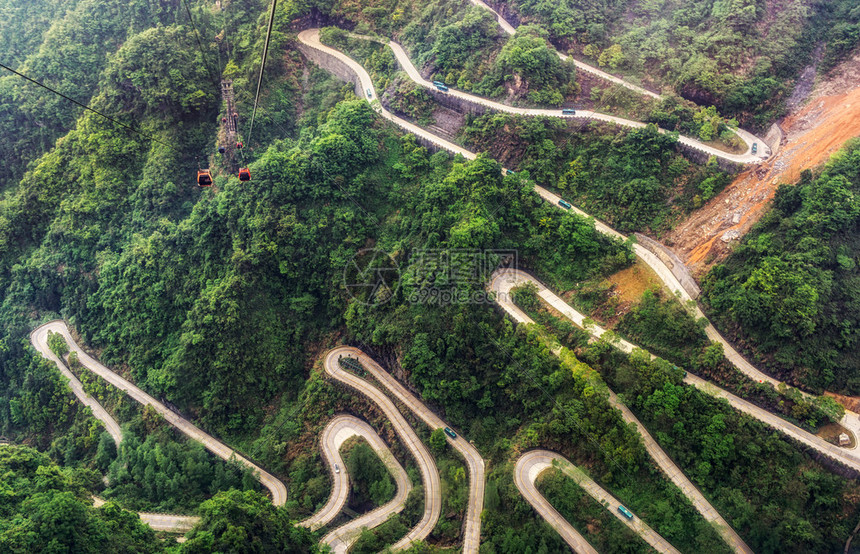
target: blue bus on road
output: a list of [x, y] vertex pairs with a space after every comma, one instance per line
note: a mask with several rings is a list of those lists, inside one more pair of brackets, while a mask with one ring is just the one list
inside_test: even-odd
[[441, 91], [446, 92], [448, 91], [448, 87], [446, 85], [442, 84], [436, 84], [436, 88]]
[[563, 109], [562, 112], [563, 115], [575, 115], [575, 109], [570, 108], [568, 109]]
[[432, 81], [433, 85], [438, 86], [446, 86], [444, 82], [438, 81]]
[[622, 505], [619, 505], [618, 510], [621, 514], [625, 516], [628, 520], [632, 520], [634, 516], [632, 512]]
[[571, 209], [572, 207], [572, 205], [566, 201], [562, 199], [561, 198], [558, 202], [558, 204], [562, 207], [566, 209]]
[[444, 431], [450, 438], [455, 439], [457, 438], [457, 436], [455, 432], [449, 428], [445, 426]]

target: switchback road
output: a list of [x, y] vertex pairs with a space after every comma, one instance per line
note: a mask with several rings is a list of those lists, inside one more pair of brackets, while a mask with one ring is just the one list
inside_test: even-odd
[[53, 360], [62, 372], [65, 367], [48, 348], [47, 341], [48, 332], [60, 333], [65, 339], [71, 351], [76, 352], [80, 363], [89, 370], [101, 377], [113, 386], [120, 389], [144, 406], [149, 405], [171, 424], [188, 437], [200, 443], [213, 454], [227, 461], [234, 460], [252, 471], [257, 479], [271, 492], [273, 504], [281, 507], [287, 500], [287, 490], [282, 482], [255, 464], [228, 447], [210, 435], [204, 432], [125, 379], [121, 377], [91, 357], [79, 347], [73, 339], [64, 321], [56, 319], [37, 328], [30, 335], [33, 346], [47, 358]]
[[423, 443], [390, 398], [369, 382], [342, 368], [339, 361], [341, 357], [351, 357], [359, 360], [366, 369], [376, 364], [358, 349], [347, 347], [337, 347], [326, 354], [323, 362], [326, 373], [332, 378], [365, 395], [379, 407], [391, 423], [395, 431], [415, 459], [422, 476], [425, 496], [425, 507], [423, 515], [418, 524], [391, 548], [397, 550], [408, 548], [412, 542], [423, 540], [431, 533], [437, 522], [441, 511], [441, 484], [435, 461]]
[[[628, 408], [620, 402], [615, 394], [610, 391], [608, 401], [612, 406], [620, 411], [624, 420], [635, 425], [642, 438], [645, 448], [658, 466], [691, 502], [707, 521], [711, 522], [727, 544], [736, 552], [751, 553], [751, 550], [688, 478], [683, 473], [653, 438], [648, 431]], [[554, 296], [552, 292], [527, 273], [513, 269], [504, 269], [494, 272], [488, 287], [496, 296], [496, 302], [518, 323], [535, 324], [533, 320], [513, 303], [510, 292], [514, 287], [531, 281], [538, 287], [539, 295], [543, 298]], [[586, 330], [602, 334], [604, 330], [589, 325]], [[618, 346], [629, 353], [635, 347], [625, 340], [626, 347]], [[584, 317], [577, 312], [572, 314], [576, 318], [571, 321], [583, 321]], [[568, 306], [563, 313], [567, 314], [575, 311]], [[556, 297], [561, 303], [567, 305], [560, 298]], [[558, 304], [555, 300], [552, 305]]]
[[[740, 398], [702, 378], [687, 372], [685, 382], [714, 397], [725, 399], [733, 407], [800, 442], [855, 470], [860, 471], [860, 457], [855, 450], [844, 449], [830, 443], [812, 434], [768, 411]], [[496, 300], [516, 321], [534, 323], [531, 319], [512, 303], [510, 292], [513, 288], [528, 283], [534, 284], [541, 299], [571, 321], [598, 339], [606, 331], [597, 324], [589, 322], [589, 326], [585, 325], [585, 316], [576, 310], [530, 274], [521, 270], [503, 269], [493, 274], [489, 288], [496, 293]], [[619, 337], [615, 337], [612, 345], [629, 354], [639, 347]]]
[[331, 420], [324, 430], [321, 437], [321, 449], [324, 457], [328, 462], [333, 481], [333, 488], [328, 501], [322, 509], [299, 525], [315, 530], [328, 524], [341, 512], [348, 499], [350, 490], [347, 469], [339, 452], [346, 439], [357, 436], [365, 439], [395, 479], [397, 491], [393, 499], [381, 506], [335, 529], [324, 537], [321, 542], [331, 547], [332, 551], [339, 554], [345, 553], [360, 535], [363, 528], [373, 528], [385, 522], [389, 516], [403, 510], [412, 485], [406, 471], [394, 457], [384, 442], [368, 423], [353, 416], [341, 415]]
[[[449, 87], [446, 94], [464, 99], [469, 102], [485, 106], [496, 111], [531, 117], [539, 116], [550, 117], [593, 120], [621, 125], [626, 127], [637, 128], [643, 128], [647, 125], [641, 122], [588, 110], [577, 109], [574, 114], [563, 114], [561, 109], [519, 108], [454, 89]], [[733, 154], [710, 146], [690, 137], [681, 135], [677, 138], [680, 143], [714, 156], [738, 163], [746, 164], [757, 163], [768, 157], [767, 150], [762, 140], [746, 132], [737, 132], [738, 136], [747, 144], [747, 151], [742, 154]], [[388, 45], [393, 51], [397, 60], [401, 67], [414, 82], [428, 89], [437, 90], [436, 86], [422, 77], [417, 69], [412, 63], [404, 49], [397, 43], [389, 40]], [[752, 154], [751, 150], [753, 142], [761, 145], [761, 154]]]
[[[351, 436], [361, 436], [369, 443], [395, 478], [397, 493], [390, 502], [339, 527], [324, 537], [322, 542], [331, 546], [334, 552], [345, 552], [360, 534], [362, 528], [372, 528], [384, 522], [391, 514], [402, 510], [412, 486], [403, 468], [396, 460], [380, 438], [367, 423], [351, 416], [339, 416], [330, 422], [323, 433], [321, 444], [324, 456], [329, 460], [334, 482], [333, 491], [327, 504], [316, 514], [301, 524], [314, 530], [327, 524], [340, 512], [347, 499], [349, 491], [346, 469], [338, 452], [344, 441]], [[71, 351], [76, 352], [82, 365], [144, 405], [150, 405], [168, 421], [189, 437], [201, 443], [213, 453], [225, 460], [235, 459], [252, 470], [257, 478], [270, 490], [274, 505], [281, 506], [286, 502], [286, 487], [274, 477], [207, 434], [89, 356], [76, 344], [63, 320], [56, 320], [36, 328], [31, 334], [31, 343], [43, 356], [53, 361], [70, 382], [74, 394], [91, 409], [96, 417], [103, 422], [119, 444], [122, 438], [119, 426], [97, 401], [85, 393], [80, 382], [50, 349], [47, 343], [48, 331], [62, 334]], [[183, 533], [188, 531], [199, 522], [200, 517], [139, 512], [140, 519], [156, 530]], [[94, 496], [94, 504], [97, 508], [105, 503], [102, 499]], [[333, 466], [336, 462], [341, 469], [335, 473]], [[437, 486], [436, 491], [437, 501], [442, 502]]]
[[68, 379], [70, 388], [79, 401], [90, 408], [94, 417], [100, 421], [116, 443], [118, 449], [123, 437], [120, 426], [112, 416], [99, 404], [97, 400], [85, 392], [82, 384], [78, 379], [56, 355], [48, 348], [47, 339], [48, 326], [43, 325], [33, 330], [30, 335], [31, 344], [47, 359], [53, 361], [63, 376]]
[[[647, 125], [641, 122], [591, 111], [577, 109], [574, 114], [563, 114], [561, 109], [519, 108], [454, 89], [449, 87], [446, 94], [457, 97], [472, 103], [484, 106], [496, 111], [531, 117], [537, 116], [592, 120], [616, 124], [633, 128], [643, 128]], [[762, 141], [748, 132], [737, 130], [736, 134], [748, 145], [745, 154], [732, 154], [705, 144], [698, 140], [681, 135], [677, 138], [680, 143], [711, 155], [741, 164], [758, 163], [769, 156], [769, 151]], [[436, 85], [422, 77], [401, 45], [393, 41], [386, 42], [371, 36], [350, 34], [351, 37], [387, 44], [392, 50], [400, 66], [415, 83], [430, 90], [437, 90]], [[760, 154], [751, 154], [752, 143], [758, 143], [763, 146]], [[317, 41], [319, 36], [318, 29], [310, 29], [307, 31], [316, 31]], [[311, 35], [306, 35], [299, 40], [310, 39]], [[614, 77], [608, 76], [617, 81]]]
[[[572, 59], [576, 68], [618, 85], [622, 86], [640, 94], [659, 100], [663, 99], [662, 95], [648, 90], [605, 72], [595, 67], [578, 60]], [[740, 163], [758, 163], [771, 155], [771, 148], [761, 139], [748, 132], [739, 128], [733, 130], [737, 136], [747, 144], [747, 150], [743, 156], [751, 155], [751, 147], [753, 143], [757, 143], [762, 151], [758, 161]], [[512, 35], [517, 31], [501, 15], [481, 0], [469, 0], [473, 4], [487, 10], [494, 14], [500, 26], [506, 34]], [[563, 60], [567, 60], [568, 56], [560, 52], [555, 52]]]
[[[769, 383], [775, 388], [786, 385], [777, 379], [759, 370], [749, 362], [721, 335], [663, 260], [645, 247], [634, 242], [633, 247], [634, 254], [648, 265], [665, 285], [691, 313], [697, 320], [706, 319], [705, 333], [710, 340], [721, 344], [726, 358], [741, 372], [753, 380], [762, 383]], [[851, 452], [850, 456], [860, 462], [860, 415], [847, 409], [839, 423], [853, 434], [856, 439], [852, 448], [836, 448], [842, 452]], [[558, 203], [561, 197], [536, 184], [535, 189], [540, 196], [560, 210], [565, 211]], [[597, 231], [620, 240], [627, 240], [626, 236], [618, 232], [599, 220], [594, 220]], [[824, 452], [834, 452], [829, 442], [827, 448], [821, 445], [818, 449]], [[584, 217], [591, 217], [576, 207], [570, 209]], [[814, 396], [800, 391], [807, 399]]]
[[539, 475], [551, 467], [555, 467], [571, 478], [593, 498], [644, 540], [658, 552], [670, 554], [680, 554], [677, 549], [636, 516], [631, 520], [623, 516], [618, 510], [621, 503], [571, 462], [557, 453], [545, 450], [534, 450], [524, 454], [517, 460], [514, 471], [514, 481], [519, 491], [544, 519], [559, 533], [576, 553], [596, 553], [595, 549], [552, 507], [535, 486], [535, 482]]
[[[360, 350], [352, 347], [338, 347], [327, 354], [325, 360], [326, 372], [333, 377], [370, 396], [365, 390], [368, 386], [377, 392], [376, 388], [354, 375], [343, 370], [338, 363], [339, 357], [350, 357], [359, 361], [366, 370], [394, 396], [432, 429], [450, 427], [417, 398], [372, 359]], [[446, 435], [447, 442], [464, 457], [469, 473], [469, 499], [466, 516], [463, 546], [463, 551], [469, 553], [478, 553], [480, 540], [480, 519], [483, 506], [485, 483], [485, 464], [477, 450], [461, 436], [454, 439]], [[390, 420], [394, 423], [394, 417], [378, 402]], [[414, 431], [407, 425], [408, 431], [414, 435]], [[387, 396], [382, 396], [391, 404]], [[402, 418], [397, 410], [397, 415]], [[438, 483], [438, 472], [436, 478]], [[435, 463], [433, 469], [435, 473]]]

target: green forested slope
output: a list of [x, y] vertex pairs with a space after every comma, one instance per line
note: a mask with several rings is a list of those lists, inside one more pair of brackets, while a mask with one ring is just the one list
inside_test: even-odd
[[[98, 83], [112, 54], [130, 38], [151, 27], [178, 24], [184, 41], [194, 41], [187, 17], [178, 0], [169, 2], [79, 0], [75, 2], [52, 0], [25, 4], [12, 0], [4, 0], [0, 8], [14, 15], [0, 24], [0, 39], [8, 39], [10, 49], [7, 54], [4, 41], [3, 63], [35, 79], [84, 104], [108, 83]], [[16, 183], [21, 177], [28, 163], [55, 145], [55, 141], [72, 128], [82, 109], [53, 94], [4, 71], [0, 76], [0, 125], [5, 129], [4, 140], [0, 142], [0, 159], [4, 160], [4, 170], [0, 176], [0, 191]], [[199, 64], [200, 53], [188, 48], [188, 53]], [[125, 123], [134, 125], [135, 119], [128, 114], [124, 119]]]
[[781, 113], [781, 102], [790, 94], [792, 82], [802, 68], [811, 62], [811, 54], [818, 43], [825, 43], [824, 68], [828, 68], [857, 45], [860, 38], [860, 12], [855, 2], [848, 0], [792, 0], [784, 2], [766, 2], [754, 0], [649, 0], [643, 1], [621, 0], [508, 0], [502, 3], [524, 22], [535, 22], [546, 26], [559, 46], [609, 68], [631, 73], [659, 87], [667, 86], [702, 105], [715, 105], [724, 113], [737, 117], [746, 125], [763, 124]]
[[[545, 528], [512, 485], [513, 454], [537, 445], [558, 450], [588, 469], [654, 527], [685, 551], [720, 552], [724, 545], [674, 487], [654, 469], [638, 439], [607, 404], [600, 381], [586, 366], [569, 358], [559, 363], [537, 335], [515, 330], [482, 295], [484, 273], [463, 287], [471, 302], [450, 303], [412, 293], [448, 287], [452, 278], [437, 266], [405, 268], [421, 249], [517, 250], [520, 263], [551, 283], [574, 283], [630, 264], [630, 246], [607, 240], [586, 220], [548, 205], [531, 192], [527, 172], [544, 179], [567, 179], [567, 190], [588, 199], [623, 226], [659, 225], [664, 212], [650, 211], [638, 218], [618, 204], [668, 194], [679, 175], [689, 176], [686, 197], [719, 185], [715, 169], [689, 167], [674, 155], [672, 138], [644, 133], [602, 138], [596, 146], [574, 141], [561, 155], [542, 140], [530, 152], [526, 172], [502, 177], [499, 164], [484, 154], [471, 162], [430, 153], [407, 137], [401, 137], [347, 88], [303, 61], [290, 45], [289, 24], [314, 6], [282, 2], [254, 138], [246, 152], [254, 178], [246, 184], [219, 168], [215, 150], [219, 106], [218, 85], [208, 71], [219, 64], [209, 37], [226, 20], [220, 61], [233, 81], [244, 125], [249, 111], [265, 15], [254, 1], [232, 3], [222, 18], [202, 5], [192, 6], [208, 56], [200, 55], [192, 29], [180, 17], [177, 4], [155, 5], [132, 26], [126, 19], [144, 7], [127, 3], [103, 14], [117, 26], [91, 33], [106, 50], [81, 51], [70, 69], [47, 69], [46, 80], [85, 73], [91, 88], [83, 100], [158, 139], [126, 133], [91, 114], [72, 113], [54, 132], [59, 141], [24, 147], [35, 161], [26, 173], [6, 184], [0, 207], [0, 435], [36, 446], [67, 466], [107, 470], [112, 478], [107, 494], [122, 502], [187, 507], [237, 479], [192, 491], [171, 467], [184, 453], [139, 426], [114, 463], [96, 425], [65, 390], [55, 370], [29, 347], [27, 333], [40, 321], [64, 316], [104, 361], [153, 394], [175, 403], [194, 421], [256, 459], [290, 484], [289, 506], [279, 510], [254, 491], [220, 492], [197, 508], [204, 520], [181, 549], [190, 552], [243, 550], [304, 551], [316, 540], [287, 522], [312, 511], [326, 497], [326, 476], [313, 442], [313, 432], [337, 409], [368, 410], [363, 401], [323, 380], [313, 368], [320, 352], [341, 340], [359, 345], [404, 374], [427, 401], [472, 440], [490, 462], [483, 539], [489, 552], [520, 552], [532, 545], [552, 552], [564, 547], [559, 537]], [[354, 302], [344, 286], [344, 270], [357, 250], [379, 247], [404, 268], [399, 287], [385, 305]], [[384, 31], [386, 9], [397, 16], [396, 4], [340, 7], [333, 13], [374, 20]], [[160, 490], [146, 490], [147, 472], [164, 478], [192, 499], [171, 504]], [[430, 541], [456, 545], [459, 526], [456, 518], [443, 524]], [[194, 184], [195, 169], [212, 163], [216, 187], [201, 192]], [[442, 17], [443, 4], [429, 6], [441, 36], [463, 39]], [[107, 517], [84, 506], [85, 495], [75, 492], [82, 521]], [[636, 174], [642, 178], [616, 198], [611, 186]], [[44, 42], [30, 37], [20, 45], [22, 67], [34, 60], [24, 49]], [[479, 121], [475, 141], [485, 140], [498, 122]], [[756, 539], [785, 551], [790, 536]], [[15, 144], [14, 127], [0, 126], [0, 136]], [[567, 154], [589, 159], [582, 167], [568, 166]], [[97, 8], [83, 0], [61, 22], [84, 10]], [[135, 552], [132, 533], [116, 537]], [[798, 518], [816, 524], [805, 503]], [[6, 113], [22, 117], [15, 104], [3, 103]], [[553, 164], [538, 164], [542, 151], [551, 154]], [[486, 267], [494, 267], [500, 257], [489, 252]], [[397, 526], [421, 508], [412, 505]], [[62, 33], [91, 32], [85, 25]], [[0, 526], [18, 521], [4, 514]]]
[[807, 171], [798, 185], [782, 185], [777, 191], [773, 207], [725, 262], [711, 271], [703, 285], [707, 300], [718, 319], [751, 349], [756, 359], [775, 373], [817, 391], [827, 388], [854, 394], [860, 392], [858, 345], [860, 322], [860, 288], [858, 226], [860, 222], [860, 142], [855, 140], [834, 156], [817, 177]]

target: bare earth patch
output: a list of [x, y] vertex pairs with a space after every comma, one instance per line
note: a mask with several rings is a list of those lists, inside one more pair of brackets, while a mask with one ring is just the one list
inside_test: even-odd
[[850, 139], [860, 135], [860, 50], [854, 56], [833, 70], [830, 77], [819, 83], [808, 102], [785, 119], [781, 125], [785, 135], [780, 151], [764, 164], [754, 166], [742, 173], [723, 191], [670, 232], [664, 240], [686, 264], [695, 276], [701, 276], [713, 265], [726, 257], [735, 241], [746, 233], [763, 215], [778, 186], [783, 183], [796, 183], [804, 169], [811, 169], [825, 162]]
[[661, 283], [652, 270], [643, 263], [640, 259], [633, 266], [615, 273], [607, 278], [615, 287], [614, 291], [618, 296], [622, 302], [629, 302], [633, 303], [638, 302], [644, 292], [650, 288], [655, 287], [660, 287]]
[[851, 442], [843, 448], [853, 449], [856, 443], [856, 438], [853, 433], [847, 430], [839, 424], [832, 423], [821, 426], [816, 436], [817, 436], [833, 444], [838, 445], [838, 436], [842, 433], [846, 433], [850, 438]]

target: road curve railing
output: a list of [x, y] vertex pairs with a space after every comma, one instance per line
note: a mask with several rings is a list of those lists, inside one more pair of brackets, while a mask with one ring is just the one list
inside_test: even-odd
[[541, 473], [554, 467], [572, 479], [595, 500], [606, 508], [613, 515], [638, 535], [656, 551], [667, 554], [681, 554], [673, 546], [638, 517], [627, 518], [618, 510], [622, 505], [618, 500], [599, 485], [583, 471], [561, 455], [547, 450], [535, 450], [524, 453], [517, 461], [514, 470], [514, 482], [520, 492], [550, 526], [552, 526], [574, 551], [581, 554], [597, 552], [574, 527], [555, 510], [537, 488], [535, 482]]
[[352, 437], [361, 437], [367, 442], [383, 463], [395, 480], [397, 491], [393, 499], [381, 506], [364, 514], [333, 530], [322, 539], [321, 543], [329, 546], [334, 553], [341, 554], [346, 553], [359, 536], [364, 528], [374, 528], [382, 524], [393, 514], [402, 511], [412, 487], [411, 482], [404, 468], [395, 458], [385, 443], [368, 423], [352, 415], [340, 415], [331, 420], [322, 433], [320, 440], [323, 456], [327, 460], [333, 483], [331, 494], [326, 504], [314, 515], [298, 524], [316, 530], [328, 524], [341, 513], [348, 499], [350, 490], [348, 472], [340, 453], [341, 446]]
[[[619, 410], [624, 420], [634, 425], [641, 436], [646, 450], [658, 466], [689, 500], [697, 511], [712, 524], [723, 539], [735, 552], [752, 554], [752, 551], [741, 538], [659, 445], [646, 428], [624, 404], [620, 402], [616, 395], [610, 390], [608, 401], [610, 405]], [[531, 281], [538, 287], [538, 294], [543, 300], [553, 294], [538, 281], [525, 272], [513, 269], [502, 269], [495, 272], [491, 277], [488, 287], [495, 297], [495, 301], [518, 323], [531, 324], [535, 323], [529, 316], [514, 304], [511, 297], [511, 289]], [[590, 332], [596, 332], [602, 335], [604, 331], [591, 324], [583, 327]], [[584, 320], [584, 316], [571, 314], [576, 318], [571, 321], [581, 321], [578, 325], [583, 326]], [[629, 353], [635, 347], [625, 341], [628, 347], [618, 346]], [[571, 308], [559, 305], [567, 314], [575, 311]], [[553, 307], [559, 303], [554, 301]], [[566, 304], [559, 298], [562, 304]]]
[[47, 343], [48, 331], [58, 333], [63, 336], [71, 351], [76, 352], [81, 365], [102, 378], [113, 386], [119, 389], [144, 406], [149, 405], [167, 421], [188, 437], [200, 443], [208, 450], [217, 456], [227, 461], [234, 460], [252, 471], [257, 479], [270, 491], [273, 503], [277, 506], [283, 506], [287, 499], [287, 490], [282, 482], [249, 460], [200, 429], [130, 382], [104, 366], [81, 349], [73, 339], [65, 322], [61, 320], [55, 320], [34, 329], [30, 336], [33, 346], [47, 358], [55, 362], [65, 376], [64, 365], [50, 350]]
[[[370, 357], [357, 348], [342, 346], [332, 350], [326, 355], [324, 363], [326, 372], [334, 378], [370, 396], [366, 390], [380, 391], [366, 381], [342, 369], [339, 364], [339, 358], [346, 357], [356, 360], [382, 385], [396, 398], [432, 429], [441, 429], [449, 426]], [[474, 553], [479, 552], [481, 515], [483, 508], [485, 485], [485, 463], [473, 445], [460, 436], [454, 439], [446, 434], [447, 441], [465, 460], [469, 475], [469, 497], [465, 520], [465, 526], [463, 542], [463, 552]], [[395, 415], [402, 419], [398, 411], [394, 407], [396, 413], [388, 414], [389, 409], [378, 403], [393, 424]], [[386, 395], [382, 395], [393, 408], [394, 406]], [[407, 424], [408, 432], [415, 433]], [[435, 463], [433, 469], [435, 473]]]

